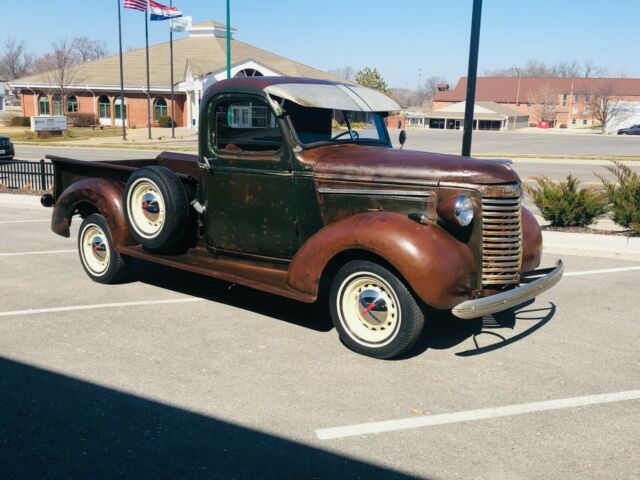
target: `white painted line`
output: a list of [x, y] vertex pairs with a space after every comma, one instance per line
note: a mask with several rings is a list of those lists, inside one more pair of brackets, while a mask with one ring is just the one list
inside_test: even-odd
[[45, 219], [41, 220], [40, 219], [36, 220], [20, 220], [4, 221], [0, 221], [0, 224], [11, 224], [28, 223], [47, 222], [51, 222], [51, 219]]
[[640, 271], [640, 266], [634, 266], [632, 267], [625, 267], [605, 269], [571, 272], [567, 272], [562, 275], [566, 277], [571, 276], [594, 275], [597, 274], [612, 273], [630, 271]]
[[0, 257], [16, 256], [39, 255], [51, 254], [70, 253], [77, 252], [77, 250], [62, 250], [40, 251], [23, 252], [5, 253], [0, 253]]
[[416, 417], [330, 428], [315, 430], [319, 439], [325, 440], [409, 429], [496, 418], [523, 414], [593, 405], [640, 399], [640, 389], [620, 392], [560, 399], [498, 407], [487, 408], [443, 414]]
[[162, 300], [155, 300], [113, 303], [69, 306], [65, 307], [58, 307], [38, 309], [18, 310], [14, 311], [0, 312], [0, 317], [4, 317], [50, 313], [84, 310], [115, 308], [152, 305], [190, 303], [205, 301], [201, 298], [190, 297], [188, 298]]

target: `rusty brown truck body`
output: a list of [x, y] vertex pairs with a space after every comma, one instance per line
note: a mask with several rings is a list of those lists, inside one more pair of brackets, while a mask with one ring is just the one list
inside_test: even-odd
[[164, 153], [148, 160], [88, 162], [49, 156], [55, 167], [54, 194], [43, 197], [43, 204], [53, 206], [52, 231], [68, 237], [73, 216], [84, 218], [77, 241], [83, 266], [91, 278], [104, 284], [121, 280], [131, 256], [213, 277], [305, 302], [317, 301], [322, 278], [331, 279], [329, 297], [332, 319], [344, 343], [357, 352], [380, 358], [398, 357], [414, 344], [431, 309], [451, 310], [458, 318], [473, 318], [515, 307], [554, 285], [562, 277], [562, 264], [538, 271], [542, 248], [541, 231], [532, 214], [522, 206], [522, 188], [517, 174], [505, 163], [448, 155], [393, 149], [384, 122], [387, 113], [399, 108], [389, 97], [359, 86], [301, 78], [263, 77], [221, 81], [210, 87], [202, 100], [198, 155]]

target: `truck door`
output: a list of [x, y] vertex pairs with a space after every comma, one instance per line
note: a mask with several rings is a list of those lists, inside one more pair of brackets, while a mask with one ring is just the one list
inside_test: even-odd
[[218, 251], [285, 259], [291, 258], [298, 248], [298, 238], [296, 230], [296, 210], [293, 200], [293, 183], [290, 152], [283, 138], [278, 122], [270, 106], [259, 96], [226, 95], [214, 99], [207, 109], [207, 146], [201, 141], [201, 149], [207, 149], [211, 168], [203, 179], [207, 209], [206, 224], [207, 246]]

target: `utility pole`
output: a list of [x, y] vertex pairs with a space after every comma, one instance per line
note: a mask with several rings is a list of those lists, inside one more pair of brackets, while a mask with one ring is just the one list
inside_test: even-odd
[[[173, 45], [173, 30], [171, 21], [169, 22], [170, 38], [170, 72], [171, 94], [171, 120], [172, 138], [175, 139], [175, 116], [174, 83], [174, 68]], [[170, 0], [170, 7], [173, 7], [173, 0]]]
[[465, 106], [464, 129], [463, 135], [462, 156], [470, 156], [471, 152], [472, 135], [476, 85], [479, 44], [482, 4], [482, 0], [473, 0], [473, 7], [471, 31], [467, 83]]
[[[123, 60], [122, 37], [121, 5], [120, 0], [117, 0], [118, 16], [119, 44], [119, 55], [120, 77], [120, 83], [122, 122], [122, 140], [125, 141], [127, 140], [126, 128], [126, 110], [124, 92], [124, 75]], [[94, 101], [94, 107], [95, 105], [95, 99]]]
[[[515, 111], [519, 113], [519, 99], [521, 80], [521, 73], [519, 68], [515, 64], [514, 67], [513, 67], [517, 73], [518, 77], [517, 89], [516, 96], [516, 106]], [[518, 116], [514, 117], [514, 123], [513, 128], [515, 132], [516, 126], [517, 117]]]
[[227, 79], [231, 79], [231, 36], [230, 29], [231, 31], [230, 16], [230, 0], [227, 0], [226, 5], [227, 10], [226, 13], [226, 48], [227, 78]]

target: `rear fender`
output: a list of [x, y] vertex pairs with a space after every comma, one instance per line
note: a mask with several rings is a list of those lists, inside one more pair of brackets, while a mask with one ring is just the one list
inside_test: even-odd
[[123, 183], [103, 178], [87, 178], [71, 184], [56, 200], [52, 216], [52, 231], [64, 237], [70, 237], [70, 227], [73, 215], [81, 212], [83, 206], [89, 205], [98, 211], [107, 221], [113, 241], [116, 246], [135, 245], [136, 243], [129, 233], [128, 227], [124, 216], [123, 201]]
[[342, 252], [355, 249], [370, 252], [384, 259], [399, 272], [420, 299], [434, 308], [448, 309], [469, 298], [476, 287], [477, 269], [473, 254], [467, 245], [459, 241], [435, 224], [420, 224], [401, 214], [382, 212], [368, 212], [344, 218], [323, 228], [306, 241], [294, 257], [288, 271], [288, 285], [297, 290], [317, 297], [320, 278], [330, 261]]

